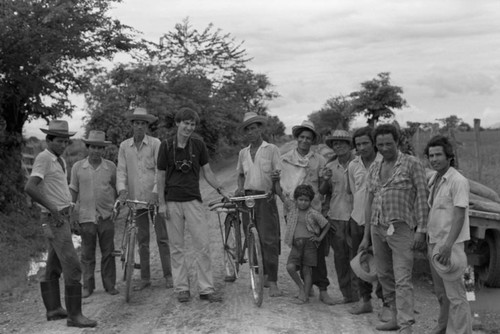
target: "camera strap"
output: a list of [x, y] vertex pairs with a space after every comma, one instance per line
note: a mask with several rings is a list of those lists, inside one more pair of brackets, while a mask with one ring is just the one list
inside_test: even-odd
[[[176, 157], [177, 141], [177, 136], [175, 136], [173, 140], [173, 157], [174, 163], [177, 161]], [[192, 147], [191, 138], [189, 138], [188, 141], [187, 146], [188, 144], [188, 151], [189, 155], [188, 160], [191, 161], [192, 161]], [[168, 149], [168, 143], [167, 145], [167, 151]]]

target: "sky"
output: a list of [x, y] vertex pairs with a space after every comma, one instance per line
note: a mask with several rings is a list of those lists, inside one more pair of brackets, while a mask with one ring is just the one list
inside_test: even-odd
[[[350, 93], [361, 89], [361, 83], [373, 79], [381, 72], [390, 72], [392, 84], [402, 87], [409, 107], [395, 111], [397, 121], [405, 127], [407, 121], [420, 122], [433, 122], [437, 119], [455, 115], [472, 125], [474, 118], [479, 118], [483, 127], [500, 126], [500, 0], [426, 0], [422, 1], [412, 0], [311, 0], [307, 1], [289, 0], [209, 0], [124, 0], [111, 11], [112, 16], [143, 33], [140, 37], [157, 42], [161, 36], [187, 17], [194, 28], [204, 29], [211, 23], [224, 33], [230, 33], [237, 43], [243, 41], [243, 47], [252, 60], [247, 66], [255, 72], [266, 74], [280, 97], [269, 104], [269, 114], [278, 116], [290, 134], [292, 126], [300, 124], [311, 113], [319, 110], [329, 98]], [[78, 131], [76, 138], [83, 136], [82, 118], [85, 114], [83, 97], [75, 97], [74, 103], [79, 106], [69, 121], [71, 129]], [[45, 121], [37, 121], [25, 126], [25, 135], [43, 136], [39, 128], [47, 127]], [[366, 120], [360, 116], [351, 127], [365, 126]]]

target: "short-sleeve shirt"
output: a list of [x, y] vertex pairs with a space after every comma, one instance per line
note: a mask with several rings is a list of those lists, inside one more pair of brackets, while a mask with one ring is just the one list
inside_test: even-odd
[[[309, 232], [313, 235], [319, 236], [323, 228], [327, 225], [328, 221], [321, 213], [317, 211], [310, 207], [305, 215], [306, 223], [306, 227]], [[293, 242], [293, 238], [298, 221], [299, 211], [294, 202], [290, 202], [292, 203], [287, 220], [287, 227], [284, 240], [287, 245], [291, 247]]]
[[454, 168], [450, 167], [446, 173], [442, 177], [438, 185], [434, 184], [437, 177], [436, 173], [429, 181], [430, 191], [431, 195], [434, 192], [433, 200], [431, 204], [431, 196], [429, 196], [429, 203], [430, 207], [429, 218], [427, 227], [427, 231], [429, 238], [429, 243], [443, 243], [447, 238], [452, 226], [455, 222], [453, 220], [453, 211], [454, 207], [465, 208], [464, 224], [458, 237], [456, 243], [463, 242], [470, 239], [469, 220], [468, 210], [469, 206], [469, 190], [470, 188], [468, 180]]
[[100, 164], [96, 169], [89, 163], [88, 158], [75, 162], [72, 168], [71, 177], [70, 189], [78, 193], [79, 199], [79, 220], [81, 223], [88, 222], [98, 223], [99, 218], [106, 219], [112, 215], [113, 207], [116, 196], [115, 186], [116, 182], [116, 164], [103, 158]]
[[[166, 139], [161, 143], [158, 158], [158, 170], [166, 171], [165, 182], [165, 197], [167, 201], [180, 202], [185, 202], [195, 200], [202, 201], [199, 184], [200, 174], [200, 168], [206, 165], [209, 161], [208, 151], [204, 142], [201, 139], [190, 137], [184, 148], [180, 148], [176, 143], [175, 138]], [[175, 161], [182, 161], [184, 160], [191, 161], [192, 165], [191, 169], [186, 174], [176, 168]], [[175, 160], [174, 157], [174, 148], [175, 150]]]
[[[38, 177], [42, 180], [39, 185], [41, 194], [52, 204], [59, 210], [61, 210], [71, 205], [71, 196], [67, 181], [67, 176], [65, 170], [67, 170], [65, 161], [61, 158], [64, 164], [64, 170], [57, 160], [57, 156], [52, 153], [47, 149], [39, 153], [35, 159], [31, 174], [32, 177]], [[49, 212], [48, 209], [40, 205], [42, 212]]]
[[348, 180], [347, 173], [347, 169], [342, 166], [337, 159], [335, 159], [327, 164], [325, 168], [332, 170], [332, 176], [329, 181], [331, 186], [331, 193], [330, 208], [328, 212], [328, 218], [335, 220], [348, 221], [351, 216], [353, 205], [353, 196], [347, 190]]
[[271, 173], [273, 170], [280, 169], [280, 158], [279, 149], [274, 145], [263, 141], [261, 145], [258, 149], [255, 155], [255, 159], [253, 161], [250, 152], [250, 145], [240, 150], [237, 166], [237, 170], [239, 174], [243, 174], [245, 176], [244, 189], [268, 192], [272, 190], [273, 183], [272, 185]]

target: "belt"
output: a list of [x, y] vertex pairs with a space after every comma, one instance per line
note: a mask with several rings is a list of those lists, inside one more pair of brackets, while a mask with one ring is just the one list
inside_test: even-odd
[[[67, 206], [69, 207], [66, 207], [58, 211], [60, 215], [68, 215], [70, 214], [70, 210], [71, 206]], [[50, 212], [46, 215], [51, 216], [51, 213]]]
[[265, 191], [251, 190], [246, 189], [245, 191], [245, 195], [259, 195], [267, 193]]

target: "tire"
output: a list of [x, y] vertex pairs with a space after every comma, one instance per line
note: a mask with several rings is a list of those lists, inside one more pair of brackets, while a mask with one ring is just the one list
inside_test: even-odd
[[237, 275], [239, 272], [240, 263], [242, 263], [242, 248], [241, 227], [241, 223], [237, 214], [235, 213], [229, 213], [226, 217], [224, 224], [225, 228], [224, 235], [224, 248], [225, 256], [228, 262], [228, 265], [233, 272]]
[[264, 275], [263, 259], [262, 256], [260, 240], [256, 227], [250, 227], [247, 240], [251, 283], [252, 293], [255, 305], [259, 307], [262, 305], [263, 299]]
[[493, 233], [487, 233], [484, 241], [482, 241], [478, 251], [482, 254], [487, 258], [487, 263], [483, 266], [479, 268], [479, 276], [480, 280], [484, 282], [485, 285], [489, 287], [496, 288], [500, 287], [500, 232], [496, 231], [490, 231]]
[[128, 238], [127, 257], [126, 256], [125, 272], [124, 279], [126, 282], [125, 297], [125, 301], [128, 303], [130, 300], [132, 289], [132, 278], [134, 270], [135, 258], [135, 254], [136, 236], [137, 230], [133, 227], [130, 231]]

